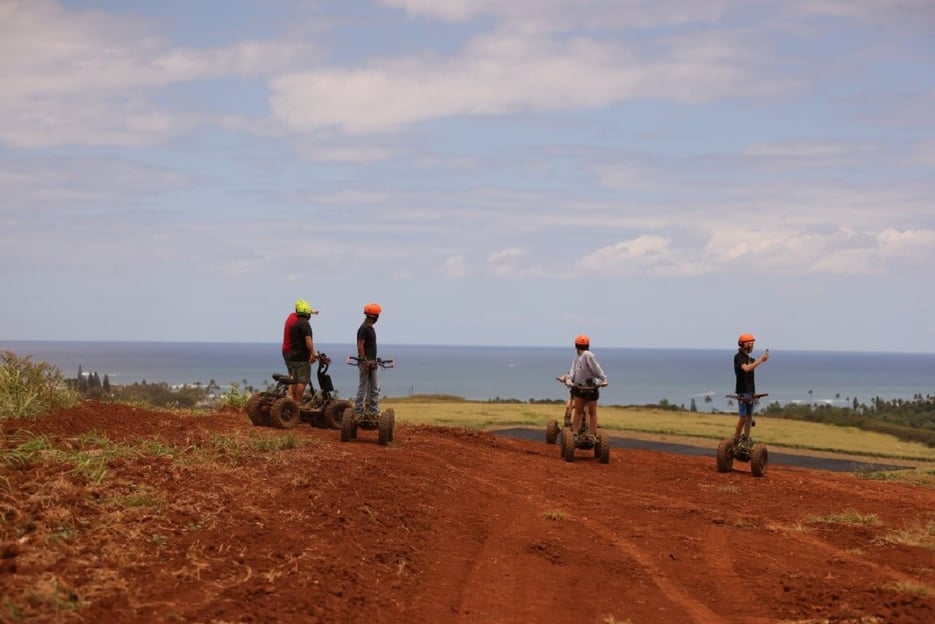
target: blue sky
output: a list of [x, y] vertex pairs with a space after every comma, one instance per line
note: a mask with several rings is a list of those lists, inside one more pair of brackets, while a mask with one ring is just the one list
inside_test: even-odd
[[521, 0], [225, 1], [0, 0], [0, 340], [279, 341], [282, 320], [300, 296], [322, 311], [312, 322], [318, 341], [352, 342], [364, 303], [377, 300], [385, 309], [378, 328], [382, 343], [477, 345], [568, 345], [582, 332], [598, 346], [731, 348], [740, 331], [757, 334], [759, 348], [935, 352], [935, 102], [935, 5], [929, 0]]

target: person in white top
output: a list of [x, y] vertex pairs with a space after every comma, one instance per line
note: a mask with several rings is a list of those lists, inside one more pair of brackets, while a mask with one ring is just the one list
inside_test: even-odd
[[588, 434], [594, 437], [597, 433], [597, 410], [599, 395], [599, 388], [607, 385], [607, 378], [596, 358], [590, 350], [590, 341], [589, 336], [583, 334], [576, 337], [575, 342], [576, 354], [566, 379], [566, 383], [571, 389], [571, 393], [574, 399], [574, 411], [572, 425], [572, 431], [577, 435], [582, 425], [585, 407], [588, 413]]

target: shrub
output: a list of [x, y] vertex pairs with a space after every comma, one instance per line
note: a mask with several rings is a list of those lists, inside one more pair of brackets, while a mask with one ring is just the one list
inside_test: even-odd
[[21, 357], [11, 351], [2, 351], [0, 355], [0, 419], [19, 419], [36, 420], [42, 415], [50, 411], [75, 405], [79, 399], [78, 393], [67, 388], [61, 370], [44, 362], [31, 362], [31, 356]]
[[241, 391], [239, 383], [232, 382], [228, 391], [223, 396], [223, 406], [239, 409], [244, 409], [251, 395], [249, 388], [245, 388]]

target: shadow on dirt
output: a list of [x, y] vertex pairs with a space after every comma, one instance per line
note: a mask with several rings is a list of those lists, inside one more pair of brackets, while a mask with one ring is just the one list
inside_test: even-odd
[[[888, 471], [910, 469], [910, 466], [904, 466], [853, 461], [849, 459], [836, 459], [777, 452], [771, 450], [769, 455], [770, 463], [803, 468], [841, 472]], [[618, 436], [611, 436], [612, 448], [658, 451], [682, 455], [715, 457], [717, 442], [713, 441], [710, 448], [658, 441], [634, 439]], [[540, 429], [512, 428], [492, 431], [493, 434], [511, 438], [538, 441], [543, 441], [543, 433]]]

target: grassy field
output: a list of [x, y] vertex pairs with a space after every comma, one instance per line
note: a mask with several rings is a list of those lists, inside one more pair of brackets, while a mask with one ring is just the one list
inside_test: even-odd
[[[840, 427], [800, 421], [759, 417], [753, 433], [756, 439], [771, 445], [797, 449], [843, 453], [862, 456], [935, 462], [935, 449], [921, 444], [901, 441], [892, 436], [846, 427]], [[383, 399], [382, 407], [394, 407], [397, 422], [422, 423], [480, 429], [516, 426], [544, 428], [549, 419], [561, 420], [565, 408], [559, 404], [494, 403], [465, 401], [455, 398], [410, 397], [402, 399]], [[610, 430], [693, 437], [715, 440], [733, 435], [736, 417], [731, 415], [621, 407], [601, 407], [599, 413], [601, 426]]]

